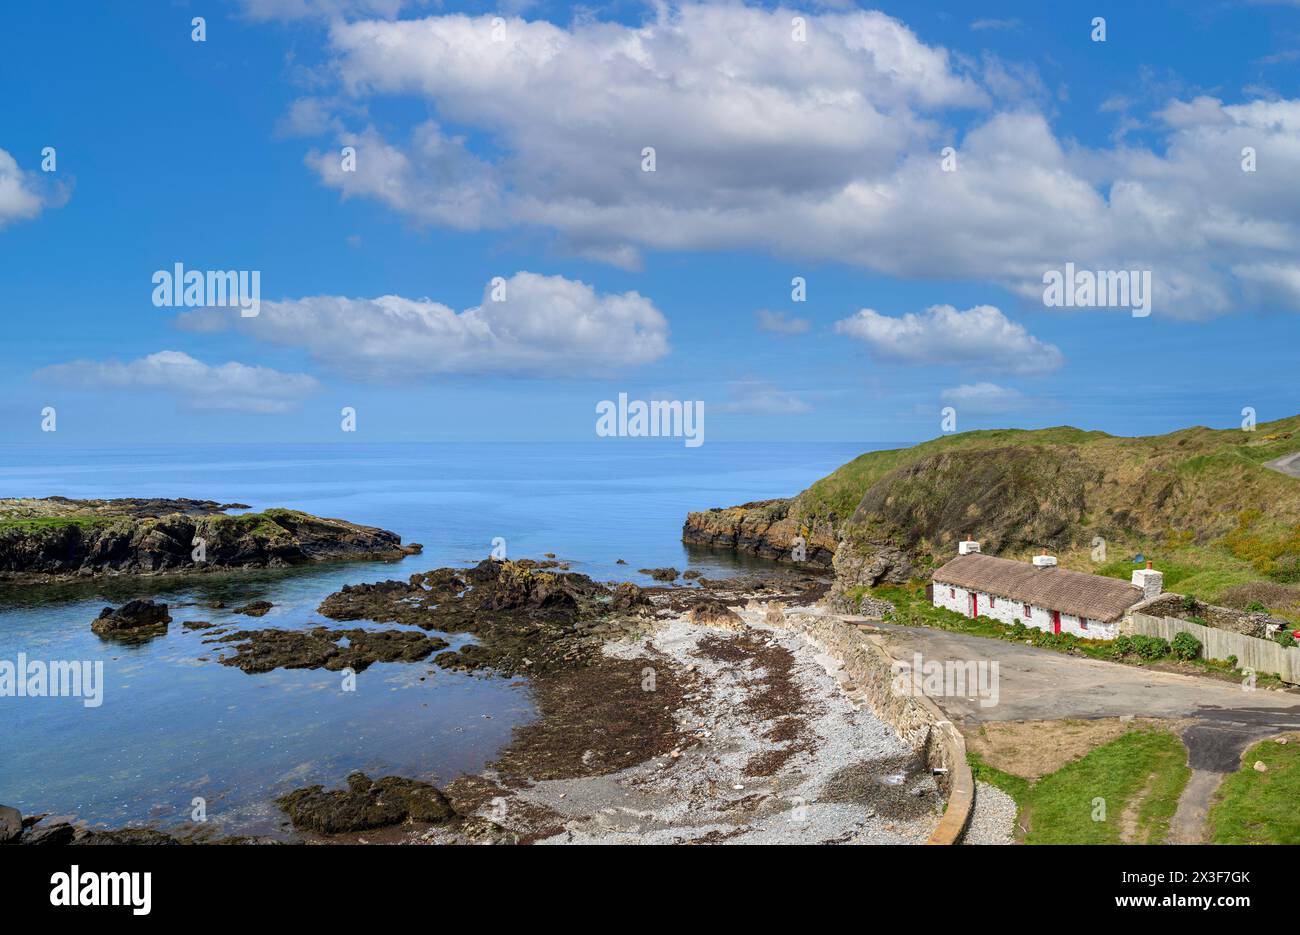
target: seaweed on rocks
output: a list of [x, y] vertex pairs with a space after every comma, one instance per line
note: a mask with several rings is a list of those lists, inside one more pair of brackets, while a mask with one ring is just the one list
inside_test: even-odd
[[[247, 673], [268, 672], [278, 668], [342, 670], [363, 671], [376, 662], [419, 662], [449, 645], [446, 640], [414, 632], [397, 630], [373, 631], [361, 629], [333, 629], [322, 626], [306, 630], [240, 630], [205, 642], [234, 645], [234, 653], [218, 660], [224, 665], [236, 667]], [[344, 638], [348, 645], [339, 645]]]
[[492, 669], [504, 675], [541, 674], [584, 666], [610, 637], [643, 628], [641, 614], [650, 608], [644, 594], [633, 586], [612, 591], [583, 574], [548, 570], [531, 560], [500, 561], [490, 558], [468, 569], [443, 568], [413, 575], [407, 582], [393, 581], [347, 586], [326, 598], [317, 610], [331, 619], [395, 622], [438, 632], [473, 634], [477, 642], [437, 656], [434, 661], [442, 667], [467, 670]]

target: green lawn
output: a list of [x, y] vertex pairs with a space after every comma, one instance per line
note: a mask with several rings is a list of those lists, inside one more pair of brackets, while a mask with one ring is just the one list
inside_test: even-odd
[[[1224, 778], [1208, 818], [1211, 841], [1223, 844], [1300, 844], [1300, 741], [1292, 735], [1288, 744], [1282, 745], [1270, 740], [1259, 743], [1246, 752], [1241, 770]], [[1257, 772], [1253, 767], [1258, 760], [1267, 766], [1267, 772]]]
[[990, 767], [973, 754], [970, 759], [975, 778], [996, 786], [1016, 800], [1019, 807], [1018, 823], [1029, 822], [1024, 844], [1081, 844], [1164, 843], [1180, 796], [1191, 772], [1186, 765], [1186, 749], [1174, 734], [1160, 730], [1136, 729], [1094, 750], [1083, 757], [1034, 782]]

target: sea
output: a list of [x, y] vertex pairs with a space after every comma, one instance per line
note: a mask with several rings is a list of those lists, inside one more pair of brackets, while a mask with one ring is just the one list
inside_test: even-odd
[[[179, 577], [104, 580], [66, 585], [0, 585], [0, 659], [103, 661], [103, 703], [89, 708], [77, 697], [0, 697], [0, 804], [104, 827], [145, 826], [219, 834], [290, 835], [274, 798], [305, 785], [339, 786], [350, 771], [421, 778], [441, 784], [483, 768], [536, 713], [527, 680], [443, 671], [427, 663], [380, 663], [357, 675], [354, 690], [346, 690], [341, 672], [299, 670], [249, 674], [215, 661], [222, 654], [202, 629], [185, 629], [186, 619], [247, 628], [304, 628], [330, 622], [314, 611], [322, 599], [346, 584], [381, 581], [443, 566], [469, 566], [488, 556], [500, 539], [509, 558], [542, 558], [547, 552], [597, 580], [654, 583], [636, 569], [672, 566], [721, 577], [766, 565], [761, 559], [683, 545], [680, 534], [687, 511], [792, 495], [878, 443], [714, 443], [689, 450], [668, 439], [607, 439], [590, 443], [192, 444], [81, 448], [38, 444], [0, 444], [0, 497], [180, 497], [242, 503], [255, 510], [280, 506], [392, 530], [425, 550], [399, 561], [347, 563]], [[173, 621], [166, 634], [138, 646], [105, 642], [89, 629], [102, 607], [149, 597], [170, 604]], [[257, 620], [205, 605], [221, 600], [228, 608], [263, 598], [275, 607]]]

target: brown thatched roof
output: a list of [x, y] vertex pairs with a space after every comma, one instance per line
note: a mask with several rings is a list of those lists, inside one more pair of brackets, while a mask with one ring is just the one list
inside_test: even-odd
[[935, 583], [971, 589], [999, 597], [1101, 622], [1110, 622], [1120, 618], [1127, 609], [1143, 599], [1143, 591], [1121, 580], [1062, 569], [1056, 566], [1038, 567], [1027, 561], [1016, 561], [975, 553], [957, 557], [933, 573]]

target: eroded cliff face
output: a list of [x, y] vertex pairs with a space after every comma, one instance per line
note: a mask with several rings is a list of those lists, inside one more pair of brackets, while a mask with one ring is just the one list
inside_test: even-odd
[[224, 510], [240, 505], [188, 500], [73, 501], [61, 497], [44, 500], [0, 500], [0, 578], [13, 581], [45, 581], [101, 575], [215, 571], [251, 567], [273, 567], [319, 561], [397, 558], [418, 548], [401, 546], [401, 537], [391, 531], [276, 508], [260, 513], [229, 515]]
[[689, 513], [683, 528], [683, 542], [733, 550], [777, 561], [794, 562], [796, 541], [801, 535], [804, 540], [804, 562], [818, 566], [829, 567], [838, 543], [829, 523], [801, 524], [789, 515], [791, 500], [779, 499], [753, 502], [729, 508], [719, 508]]

